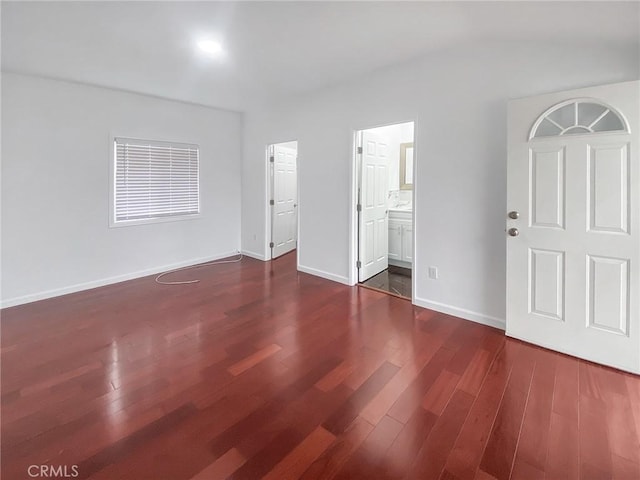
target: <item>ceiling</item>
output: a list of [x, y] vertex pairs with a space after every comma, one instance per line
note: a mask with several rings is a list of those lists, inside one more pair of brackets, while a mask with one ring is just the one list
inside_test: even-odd
[[[587, 48], [595, 42], [622, 48], [637, 48], [640, 35], [640, 2], [592, 2], [238, 2], [6, 2], [2, 3], [2, 71], [33, 74], [115, 88], [234, 110], [246, 110], [258, 104], [319, 89], [439, 50], [485, 40], [514, 41], [579, 42]], [[193, 46], [201, 37], [215, 37], [222, 42], [227, 53], [224, 60], [206, 59]]]

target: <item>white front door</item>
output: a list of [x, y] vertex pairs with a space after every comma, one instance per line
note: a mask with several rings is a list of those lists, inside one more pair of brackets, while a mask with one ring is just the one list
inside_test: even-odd
[[272, 217], [272, 259], [295, 249], [297, 244], [297, 150], [276, 144], [273, 148], [273, 185], [272, 192], [273, 196]]
[[506, 331], [507, 335], [582, 358], [640, 374], [640, 114], [640, 82], [634, 81], [515, 100], [509, 102], [507, 223], [507, 292]]
[[388, 183], [389, 157], [388, 159], [389, 141], [380, 134], [364, 131], [362, 137], [359, 228], [359, 281], [362, 282], [383, 271], [388, 268], [388, 213], [387, 200], [389, 188]]

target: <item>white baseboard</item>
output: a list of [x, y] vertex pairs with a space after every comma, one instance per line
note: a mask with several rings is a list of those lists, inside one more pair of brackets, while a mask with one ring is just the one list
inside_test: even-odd
[[255, 252], [246, 250], [241, 250], [242, 255], [252, 258], [263, 261], [267, 261], [268, 259], [263, 255], [265, 254], [260, 254]]
[[467, 320], [504, 330], [505, 330], [506, 324], [505, 320], [495, 317], [453, 306], [441, 303], [418, 298], [414, 298], [413, 303], [418, 306], [439, 312], [455, 316]]
[[346, 277], [337, 275], [317, 269], [300, 265], [298, 265], [297, 270], [301, 272], [316, 276], [336, 282], [350, 286], [349, 279]]
[[216, 255], [192, 259], [185, 261], [168, 265], [160, 266], [134, 272], [68, 286], [35, 293], [0, 301], [0, 308], [5, 308], [24, 304], [90, 289], [138, 278], [192, 265], [213, 261], [232, 256], [237, 254], [237, 250], [221, 253]]
[[401, 261], [398, 260], [388, 259], [388, 265], [396, 266], [410, 269], [414, 268], [411, 262]]

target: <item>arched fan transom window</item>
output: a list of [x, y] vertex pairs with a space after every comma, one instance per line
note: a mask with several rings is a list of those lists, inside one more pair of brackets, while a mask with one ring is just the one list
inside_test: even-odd
[[537, 120], [532, 129], [529, 138], [546, 137], [603, 132], [629, 132], [628, 125], [622, 116], [614, 109], [593, 99], [580, 99], [563, 102], [549, 109]]

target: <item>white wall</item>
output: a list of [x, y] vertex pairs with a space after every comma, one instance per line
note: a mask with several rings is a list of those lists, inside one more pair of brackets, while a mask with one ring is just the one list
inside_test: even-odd
[[[416, 288], [415, 303], [498, 326], [504, 323], [505, 309], [506, 116], [506, 99], [584, 86], [639, 78], [638, 48], [621, 48], [574, 41], [563, 44], [485, 42], [431, 55], [264, 111], [250, 113], [245, 117], [242, 238], [243, 249], [266, 255], [266, 166], [264, 162], [264, 145], [293, 138], [298, 139], [300, 231], [298, 256], [299, 269], [349, 284], [354, 282], [355, 246], [350, 225], [355, 219], [355, 199], [352, 194], [354, 131], [374, 126], [415, 120], [417, 170], [415, 213], [416, 256], [415, 261]], [[438, 266], [440, 279], [427, 279], [428, 266]]]
[[[242, 115], [235, 113], [112, 90], [12, 74], [2, 75], [2, 306], [20, 303], [160, 271], [172, 266], [189, 264], [231, 254], [240, 246], [241, 155]], [[201, 215], [198, 219], [124, 227], [109, 228], [109, 182], [110, 144], [112, 135], [149, 139], [195, 143], [200, 145]]]

